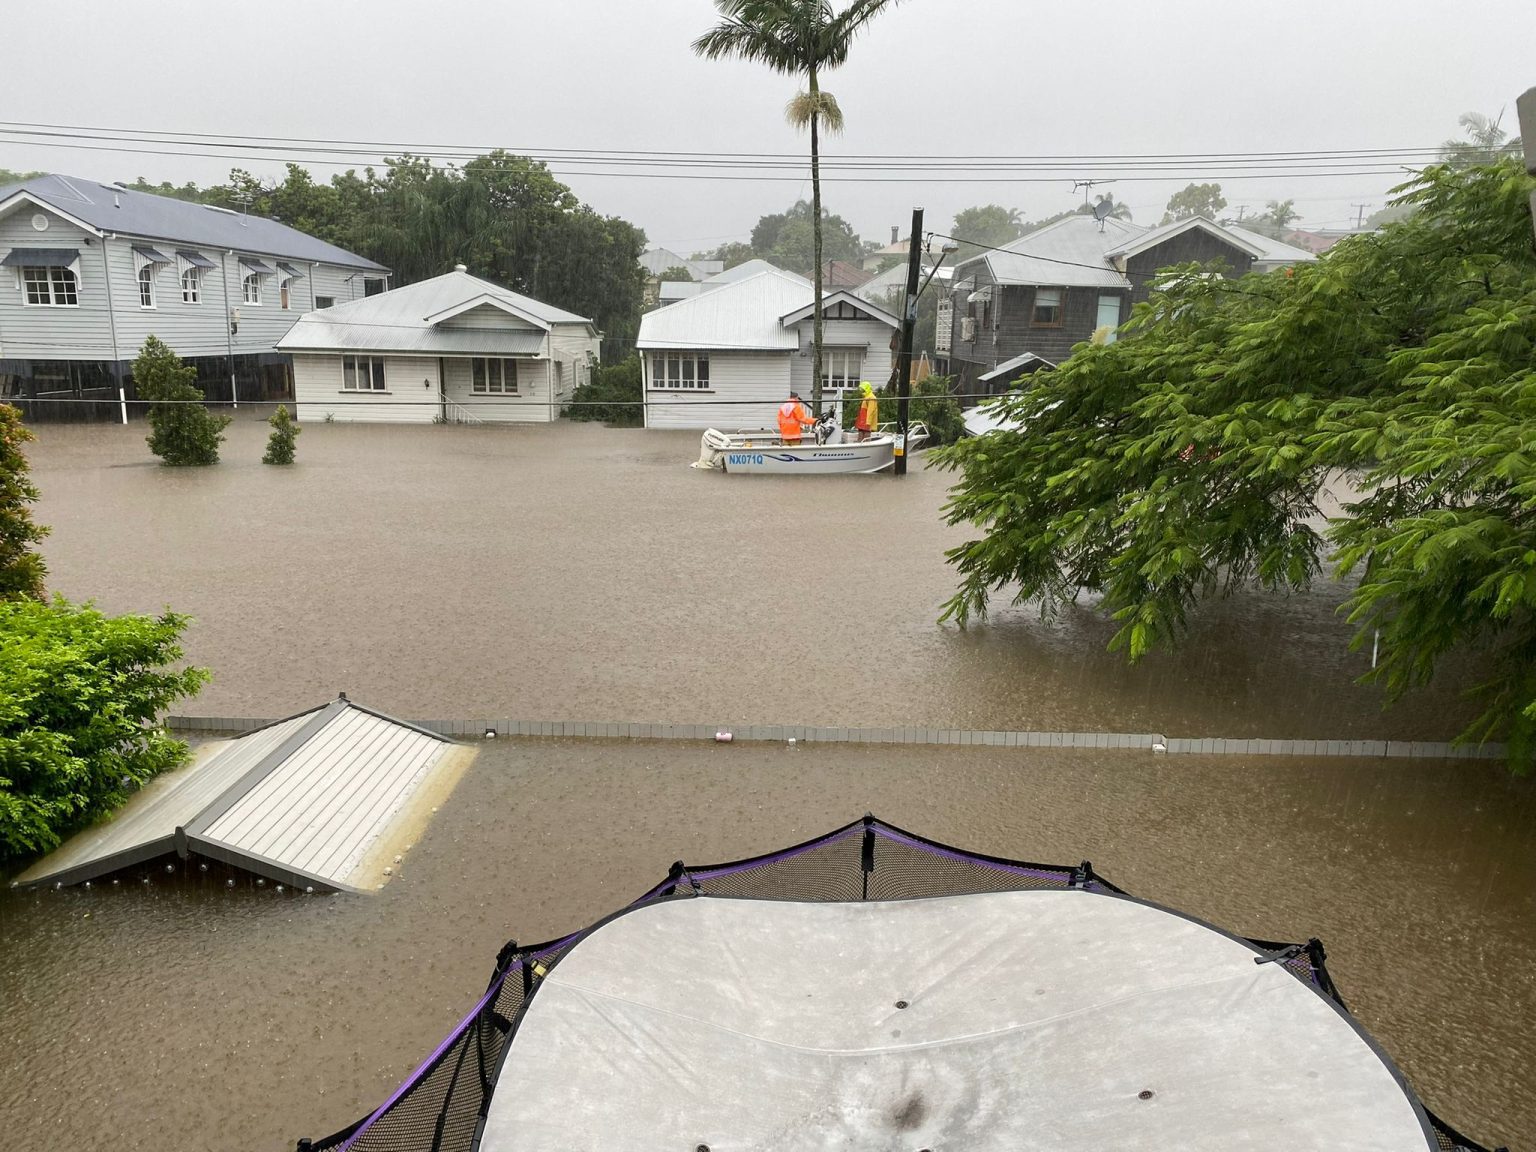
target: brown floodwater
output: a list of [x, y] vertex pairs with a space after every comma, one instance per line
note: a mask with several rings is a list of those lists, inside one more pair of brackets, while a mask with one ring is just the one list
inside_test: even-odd
[[[1180, 757], [1042, 749], [734, 745], [504, 740], [487, 745], [390, 884], [376, 896], [301, 897], [195, 875], [60, 892], [0, 892], [0, 1121], [17, 1147], [279, 1149], [338, 1128], [378, 1104], [474, 1002], [503, 941], [550, 938], [636, 897], [676, 859], [720, 861], [783, 846], [871, 811], [914, 830], [982, 852], [1068, 863], [1084, 858], [1129, 890], [1255, 937], [1325, 940], [1342, 993], [1435, 1110], [1480, 1139], [1536, 1146], [1536, 787], [1491, 763]], [[150, 462], [139, 427], [43, 427], [32, 452], [54, 589], [113, 611], [181, 610], [195, 616], [186, 649], [216, 680], [186, 712], [270, 716], [310, 706], [345, 688], [358, 701], [406, 716], [1160, 731], [1172, 735], [1444, 739], [1460, 727], [1466, 706], [1444, 685], [1384, 714], [1377, 692], [1353, 684], [1369, 657], [1348, 652], [1336, 585], [1294, 598], [1245, 594], [1200, 610], [1185, 650], [1129, 668], [1102, 649], [1110, 628], [1087, 608], [1046, 625], [1017, 608], [965, 633], [934, 622], [955, 581], [941, 552], [966, 537], [938, 519], [948, 477], [919, 469], [906, 478], [732, 478], [689, 471], [696, 437], [574, 426], [523, 429], [306, 426], [293, 470], [259, 465], [263, 426], [242, 416], [216, 470], [171, 471]]]
[[335, 1130], [375, 1107], [453, 1026], [483, 988], [497, 950], [508, 937], [533, 943], [586, 923], [640, 895], [676, 859], [711, 862], [784, 846], [873, 810], [896, 823], [978, 851], [1067, 863], [1085, 858], [1123, 887], [1244, 934], [1285, 939], [1323, 938], [1344, 997], [1435, 1110], [1476, 1137], [1530, 1148], [1536, 1141], [1536, 1033], [1536, 793], [1492, 763], [1188, 757], [1038, 749], [730, 745], [500, 740], [486, 746], [389, 885], [375, 896], [301, 896], [156, 875], [152, 884], [0, 895], [0, 1118], [14, 1147], [271, 1150]]
[[187, 710], [208, 715], [279, 716], [345, 691], [371, 706], [410, 717], [1136, 731], [1200, 737], [1448, 739], [1470, 715], [1452, 687], [1436, 687], [1383, 714], [1381, 693], [1355, 684], [1370, 655], [1347, 650], [1351, 629], [1336, 613], [1346, 591], [1328, 579], [1306, 596], [1247, 593], [1201, 608], [1182, 652], [1151, 657], [1134, 669], [1104, 648], [1113, 628], [1089, 606], [1070, 610], [1048, 625], [1031, 609], [1000, 604], [990, 623], [964, 631], [935, 623], [957, 580], [942, 553], [969, 535], [940, 521], [950, 475], [918, 468], [901, 481], [886, 477], [730, 477], [686, 468], [697, 455], [697, 435], [572, 425], [522, 428], [305, 425], [295, 468], [260, 465], [265, 425], [241, 412], [218, 468], [179, 470], [157, 466], [138, 426], [43, 426], [31, 450], [53, 589], [113, 611], [157, 611], [169, 605], [196, 618], [185, 642], [189, 658], [214, 670], [214, 681]]

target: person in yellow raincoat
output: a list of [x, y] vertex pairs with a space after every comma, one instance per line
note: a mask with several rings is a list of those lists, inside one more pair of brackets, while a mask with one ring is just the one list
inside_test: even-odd
[[879, 428], [878, 402], [871, 384], [867, 380], [860, 383], [861, 399], [854, 426], [858, 433], [857, 439], [861, 441], [868, 440]]

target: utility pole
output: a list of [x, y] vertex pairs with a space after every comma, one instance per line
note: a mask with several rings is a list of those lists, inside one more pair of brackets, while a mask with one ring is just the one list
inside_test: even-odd
[[921, 265], [924, 208], [914, 208], [909, 245], [909, 258], [904, 312], [902, 316], [901, 343], [897, 369], [897, 390], [898, 435], [893, 466], [893, 476], [904, 476], [907, 470], [906, 448], [909, 422], [910, 400], [910, 382], [915, 325], [917, 316]]
[[[1536, 176], [1536, 86], [1529, 89], [1517, 99], [1517, 111], [1526, 168], [1529, 173]], [[1533, 220], [1533, 230], [1536, 230], [1536, 192], [1532, 192], [1530, 201]]]
[[1357, 222], [1356, 226], [1357, 230], [1362, 229], [1365, 210], [1372, 205], [1366, 204], [1353, 203], [1350, 205], [1357, 208]]

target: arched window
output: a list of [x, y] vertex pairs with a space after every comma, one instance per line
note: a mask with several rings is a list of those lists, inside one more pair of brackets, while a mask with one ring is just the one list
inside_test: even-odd
[[146, 264], [138, 272], [138, 289], [142, 308], [154, 308], [156, 304], [154, 274], [155, 269], [153, 264]]
[[248, 305], [261, 306], [261, 291], [260, 276], [254, 272], [245, 276], [243, 280], [243, 286], [244, 302]]
[[200, 277], [198, 269], [194, 267], [186, 269], [182, 274], [181, 279], [183, 302], [189, 304], [200, 304]]

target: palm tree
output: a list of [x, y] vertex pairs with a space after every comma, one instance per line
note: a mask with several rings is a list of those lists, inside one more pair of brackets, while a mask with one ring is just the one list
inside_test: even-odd
[[714, 0], [722, 22], [694, 41], [693, 51], [709, 59], [736, 57], [765, 64], [776, 72], [806, 77], [807, 89], [796, 94], [786, 107], [786, 119], [797, 127], [809, 127], [812, 180], [812, 212], [814, 259], [813, 370], [812, 400], [816, 412], [820, 414], [823, 353], [822, 291], [823, 287], [822, 206], [820, 179], [820, 132], [823, 127], [833, 133], [841, 131], [845, 120], [834, 96], [820, 87], [820, 74], [846, 63], [853, 38], [876, 16], [901, 0], [852, 0], [839, 12], [831, 0]]
[[1466, 132], [1466, 139], [1447, 140], [1440, 148], [1442, 161], [1456, 168], [1463, 168], [1496, 163], [1503, 156], [1518, 148], [1519, 140], [1509, 140], [1507, 132], [1501, 128], [1502, 112], [1493, 118], [1474, 112], [1463, 113], [1457, 120]]

